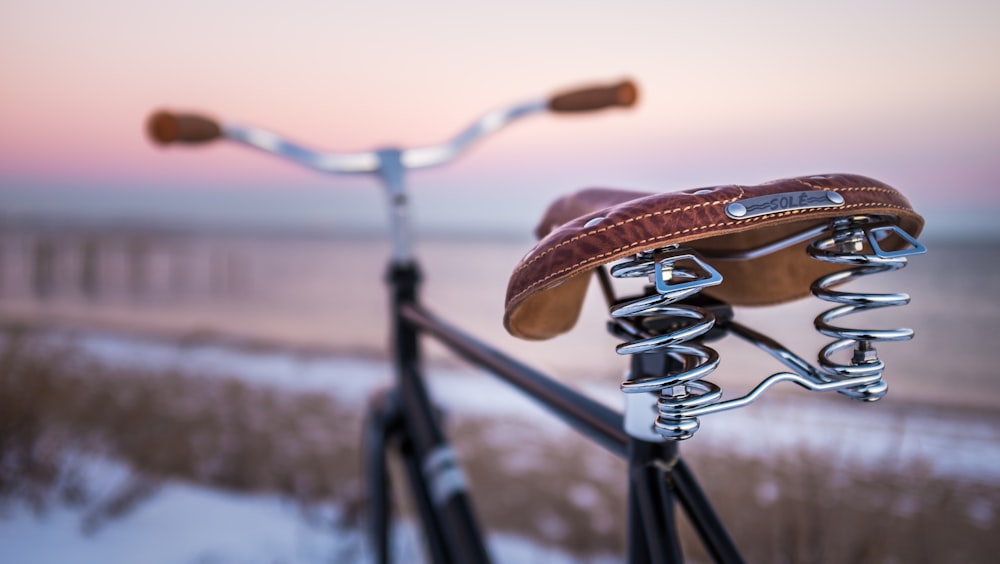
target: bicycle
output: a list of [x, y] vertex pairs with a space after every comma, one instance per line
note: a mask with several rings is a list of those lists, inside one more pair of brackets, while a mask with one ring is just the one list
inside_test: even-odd
[[[428, 554], [434, 562], [487, 562], [489, 557], [464, 478], [428, 393], [421, 365], [421, 336], [426, 336], [531, 397], [594, 442], [628, 461], [628, 562], [674, 562], [683, 560], [673, 511], [679, 503], [713, 560], [740, 563], [740, 553], [680, 453], [677, 445], [697, 433], [702, 416], [749, 405], [771, 387], [786, 380], [813, 392], [835, 391], [866, 403], [880, 399], [887, 391], [875, 342], [910, 340], [912, 329], [853, 329], [836, 324], [836, 320], [871, 309], [907, 304], [907, 294], [873, 294], [831, 289], [854, 279], [905, 267], [908, 257], [927, 251], [917, 239], [924, 222], [898, 190], [870, 178], [843, 174], [801, 177], [752, 186], [723, 186], [657, 194], [609, 190], [584, 190], [559, 199], [548, 208], [535, 233], [541, 239], [516, 266], [508, 286], [504, 325], [513, 336], [542, 340], [567, 331], [575, 325], [592, 272], [610, 308], [609, 331], [623, 341], [616, 351], [632, 360], [620, 390], [625, 393], [625, 412], [617, 412], [473, 337], [425, 308], [419, 301], [420, 270], [411, 245], [405, 171], [448, 163], [479, 139], [520, 118], [545, 111], [578, 112], [634, 105], [638, 93], [631, 81], [610, 86], [586, 88], [502, 108], [486, 115], [442, 145], [404, 149], [392, 147], [352, 154], [315, 152], [261, 128], [219, 122], [199, 115], [158, 112], [149, 117], [149, 134], [159, 143], [202, 143], [226, 138], [322, 172], [376, 175], [389, 195], [391, 251], [386, 277], [391, 305], [394, 387], [372, 398], [365, 423], [365, 465], [370, 541], [380, 563], [389, 560], [391, 478], [387, 462], [390, 452], [403, 460], [405, 485], [413, 500]], [[835, 340], [820, 350], [816, 367], [770, 338], [734, 320], [733, 306], [775, 304], [811, 295], [835, 305], [814, 320], [817, 331]], [[720, 387], [706, 379], [719, 365], [720, 354], [707, 344], [729, 334], [752, 343], [780, 361], [789, 371], [772, 373], [742, 398], [724, 398]], [[618, 296], [612, 278], [647, 280], [636, 295]]]

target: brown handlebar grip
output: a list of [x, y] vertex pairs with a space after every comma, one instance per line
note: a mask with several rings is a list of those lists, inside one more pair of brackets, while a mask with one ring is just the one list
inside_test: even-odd
[[151, 138], [160, 144], [181, 143], [195, 144], [208, 142], [219, 138], [223, 135], [219, 124], [210, 118], [191, 114], [177, 114], [165, 111], [157, 111], [150, 116], [147, 123], [147, 131]]
[[606, 86], [590, 87], [554, 95], [548, 102], [548, 108], [555, 112], [580, 112], [591, 111], [615, 106], [630, 107], [636, 103], [638, 96], [638, 89], [634, 82], [627, 80], [614, 85]]

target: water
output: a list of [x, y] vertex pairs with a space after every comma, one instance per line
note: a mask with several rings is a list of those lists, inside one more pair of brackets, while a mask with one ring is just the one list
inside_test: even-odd
[[[6, 319], [32, 319], [59, 324], [153, 334], [176, 339], [211, 339], [248, 344], [320, 350], [348, 356], [385, 357], [388, 329], [384, 272], [388, 249], [385, 240], [373, 237], [281, 236], [163, 232], [112, 232], [93, 234], [50, 232], [7, 232], [0, 240], [0, 307]], [[917, 330], [914, 342], [883, 344], [879, 352], [886, 361], [891, 401], [1000, 409], [1000, 384], [991, 357], [992, 336], [1000, 313], [1000, 245], [930, 241], [928, 255], [915, 257], [903, 271], [872, 277], [858, 284], [876, 291], [909, 291], [912, 304], [859, 317], [877, 327], [906, 326]], [[430, 309], [545, 372], [570, 381], [618, 381], [625, 361], [612, 352], [616, 342], [604, 330], [606, 307], [593, 284], [578, 326], [570, 333], [545, 342], [524, 342], [508, 336], [501, 325], [507, 277], [532, 242], [527, 238], [479, 237], [461, 239], [438, 237], [419, 241], [418, 254], [424, 270], [423, 299]], [[736, 319], [770, 335], [809, 360], [827, 340], [812, 329], [812, 318], [828, 306], [812, 298], [776, 307], [739, 309]], [[744, 391], [781, 366], [749, 345], [732, 340], [718, 345], [724, 361], [713, 379], [735, 391]], [[435, 362], [454, 362], [446, 352], [431, 345], [429, 355]], [[48, 282], [37, 263], [47, 262]]]

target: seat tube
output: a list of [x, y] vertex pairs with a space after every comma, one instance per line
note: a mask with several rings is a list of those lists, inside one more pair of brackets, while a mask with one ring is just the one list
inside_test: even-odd
[[[675, 496], [670, 484], [670, 473], [679, 456], [677, 442], [666, 440], [655, 432], [652, 427], [656, 396], [652, 394], [626, 394], [625, 430], [629, 437], [627, 452], [629, 485], [628, 490], [628, 551], [627, 560], [630, 564], [671, 564], [683, 562], [675, 514]], [[652, 353], [632, 355], [629, 379], [638, 378], [652, 373], [661, 372], [671, 360], [664, 355]]]
[[[740, 564], [742, 559], [733, 541], [714, 511], [691, 471], [680, 457], [678, 441], [662, 439], [652, 428], [652, 417], [655, 411], [656, 396], [652, 394], [631, 394], [627, 399], [625, 426], [629, 439], [627, 456], [629, 465], [629, 564], [683, 562], [675, 515], [675, 507], [678, 501], [714, 562]], [[629, 379], [657, 375], [684, 368], [676, 360], [659, 353], [633, 354]]]
[[408, 197], [405, 184], [405, 169], [401, 160], [401, 151], [397, 149], [382, 149], [377, 152], [379, 163], [378, 174], [385, 188], [388, 200], [389, 218], [389, 227], [391, 239], [391, 258], [394, 265], [402, 265], [412, 263], [414, 259], [413, 251], [411, 217]]

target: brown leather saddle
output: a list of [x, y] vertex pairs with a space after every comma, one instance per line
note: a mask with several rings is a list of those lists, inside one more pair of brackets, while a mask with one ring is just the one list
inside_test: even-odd
[[513, 336], [529, 339], [547, 339], [567, 331], [576, 323], [590, 278], [587, 274], [599, 266], [640, 252], [677, 244], [696, 250], [723, 275], [723, 283], [704, 292], [734, 305], [768, 305], [807, 296], [812, 281], [839, 268], [809, 257], [805, 250], [807, 240], [755, 258], [715, 259], [711, 257], [736, 256], [843, 217], [860, 215], [883, 216], [915, 238], [925, 223], [899, 191], [878, 181], [858, 175], [832, 174], [779, 180], [755, 186], [730, 185], [659, 194], [607, 189], [586, 189], [553, 202], [535, 231], [540, 240], [516, 267], [510, 279], [507, 294], [504, 325]]

